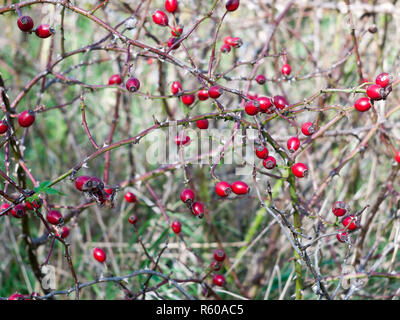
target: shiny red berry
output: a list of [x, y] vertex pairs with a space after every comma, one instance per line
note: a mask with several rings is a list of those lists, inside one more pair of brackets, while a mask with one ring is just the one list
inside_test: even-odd
[[396, 162], [400, 163], [400, 151], [397, 151], [395, 155], [395, 158]]
[[391, 80], [391, 76], [387, 73], [380, 73], [376, 78], [375, 83], [381, 87], [384, 88], [388, 86], [390, 84]]
[[282, 74], [287, 76], [290, 75], [291, 71], [291, 66], [288, 64], [284, 64], [281, 68], [281, 72]]
[[0, 121], [0, 134], [3, 134], [7, 132], [9, 127], [6, 121], [5, 120], [1, 120], [3, 121]]
[[137, 199], [135, 195], [131, 192], [127, 192], [124, 196], [124, 197], [126, 201], [126, 202], [131, 203], [135, 203]]
[[383, 92], [383, 88], [380, 86], [376, 84], [374, 84], [369, 86], [368, 85], [366, 92], [368, 97], [372, 100], [381, 100], [382, 98]]
[[51, 35], [55, 33], [54, 29], [47, 24], [43, 24], [41, 25], [40, 25], [35, 29], [35, 33], [38, 37], [43, 38], [47, 38], [51, 36]]
[[179, 234], [181, 231], [181, 223], [178, 221], [173, 221], [171, 225], [171, 227], [173, 231], [175, 234]]
[[287, 143], [287, 147], [289, 151], [290, 152], [294, 152], [298, 149], [300, 145], [300, 141], [298, 137], [292, 137], [288, 139]]
[[212, 99], [216, 99], [218, 98], [222, 95], [223, 91], [219, 86], [213, 86], [208, 89], [208, 93], [209, 97], [214, 98]]
[[225, 260], [226, 256], [225, 251], [221, 249], [219, 249], [214, 252], [214, 258], [216, 261], [221, 262]]
[[355, 109], [361, 112], [363, 112], [368, 111], [371, 107], [370, 99], [366, 97], [362, 97], [357, 100], [354, 105]]
[[232, 47], [237, 48], [241, 47], [243, 43], [242, 39], [238, 37], [233, 37], [232, 40]]
[[247, 102], [245, 106], [245, 110], [246, 114], [253, 116], [257, 114], [259, 111], [259, 105], [260, 105], [258, 101], [256, 100], [252, 100], [248, 102]]
[[181, 99], [183, 103], [187, 106], [189, 106], [194, 103], [195, 99], [195, 95], [193, 94], [189, 95], [183, 95]]
[[194, 191], [190, 189], [185, 189], [181, 192], [180, 197], [181, 201], [184, 203], [192, 203], [194, 201], [195, 195]]
[[225, 285], [226, 281], [225, 277], [221, 274], [216, 274], [215, 276], [214, 274], [213, 280], [213, 284], [217, 286], [221, 286], [221, 287]]
[[358, 227], [358, 222], [357, 218], [353, 215], [350, 215], [344, 218], [343, 217], [342, 223], [344, 227], [351, 231], [356, 230]]
[[279, 95], [275, 95], [273, 99], [273, 103], [277, 109], [283, 110], [284, 109], [288, 106], [288, 102], [285, 97]]
[[168, 24], [168, 17], [165, 12], [164, 12], [160, 10], [157, 10], [153, 13], [152, 18], [153, 22], [157, 24], [158, 25], [163, 26], [167, 26]]
[[225, 54], [230, 52], [231, 50], [231, 46], [227, 44], [223, 44], [220, 49], [221, 52]]
[[31, 17], [29, 16], [22, 16], [17, 20], [17, 24], [18, 26], [21, 31], [28, 32], [32, 30], [34, 25], [34, 23]]
[[315, 131], [315, 129], [312, 122], [307, 122], [303, 124], [301, 130], [304, 135], [308, 136], [312, 135]]
[[200, 218], [202, 218], [204, 214], [204, 205], [200, 202], [194, 202], [192, 206], [192, 213], [196, 216]]
[[171, 91], [173, 95], [175, 95], [183, 91], [182, 86], [180, 82], [176, 81], [172, 83], [171, 87]]
[[302, 177], [306, 177], [308, 173], [308, 167], [303, 163], [295, 163], [292, 167], [291, 169], [293, 174], [297, 177], [302, 178]]
[[208, 91], [209, 90], [203, 89], [199, 91], [198, 91], [197, 95], [200, 101], [204, 101], [208, 99], [209, 98]]
[[332, 211], [334, 215], [338, 217], [342, 216], [346, 214], [348, 210], [348, 208], [345, 202], [341, 201], [337, 201], [333, 204], [332, 209]]
[[336, 236], [338, 241], [344, 243], [342, 242], [346, 242], [349, 238], [349, 235], [347, 231], [343, 231], [346, 229], [339, 229], [337, 234]]
[[259, 103], [260, 107], [260, 112], [265, 113], [266, 113], [270, 114], [274, 112], [273, 108], [272, 107], [272, 102], [270, 98], [268, 97], [263, 96], [256, 98]]
[[228, 45], [229, 46], [233, 46], [234, 44], [234, 37], [228, 36], [224, 38], [224, 44]]
[[76, 189], [80, 190], [78, 191], [83, 191], [83, 186], [92, 178], [89, 176], [80, 176], [76, 178], [75, 183]]
[[136, 215], [131, 215], [128, 219], [129, 223], [134, 225], [135, 224], [137, 223], [138, 219]]
[[128, 79], [126, 83], [126, 89], [131, 92], [136, 92], [140, 87], [140, 81], [136, 78], [132, 77]]
[[12, 210], [11, 208], [11, 213], [14, 217], [19, 219], [24, 217], [25, 213], [26, 213], [26, 209], [24, 205], [22, 204], [17, 204]]
[[232, 184], [232, 190], [235, 194], [239, 195], [243, 195], [248, 193], [250, 190], [250, 189], [246, 183], [242, 181], [237, 181]]
[[209, 121], [206, 119], [200, 119], [202, 120], [197, 120], [196, 122], [196, 126], [200, 129], [208, 129], [209, 125]]
[[180, 47], [180, 43], [176, 43], [178, 44], [175, 43], [179, 41], [179, 38], [174, 37], [170, 37], [172, 38], [169, 38], [167, 45], [171, 50], [176, 50]]
[[93, 253], [93, 255], [94, 259], [101, 263], [103, 263], [106, 259], [106, 254], [103, 249], [98, 248], [94, 248]]
[[122, 79], [120, 75], [119, 74], [116, 74], [112, 75], [109, 79], [109, 85], [120, 84], [122, 83]]
[[219, 181], [215, 186], [215, 191], [218, 196], [223, 197], [227, 197], [230, 193], [232, 189], [231, 185], [228, 182], [224, 181]]
[[276, 164], [276, 160], [273, 156], [269, 156], [263, 161], [263, 165], [266, 169], [270, 170], [274, 168], [275, 168]]
[[267, 158], [269, 153], [268, 149], [264, 146], [261, 145], [259, 146], [255, 149], [255, 153], [258, 158], [261, 159], [265, 159]]
[[178, 6], [178, 1], [176, 0], [166, 0], [165, 3], [165, 8], [168, 12], [173, 13], [177, 10]]
[[21, 112], [18, 117], [18, 122], [21, 127], [28, 127], [32, 125], [34, 123], [35, 119], [35, 113], [31, 110], [26, 110], [22, 112]]
[[226, 3], [226, 9], [229, 11], [233, 11], [237, 10], [238, 6], [239, 8], [240, 1], [238, 0], [228, 0]]
[[51, 210], [53, 211], [49, 211], [46, 217], [46, 219], [50, 224], [57, 225], [63, 222], [63, 218], [61, 213], [60, 212], [56, 210]]
[[257, 83], [261, 85], [265, 84], [266, 80], [266, 77], [264, 75], [260, 74], [259, 73], [255, 79]]

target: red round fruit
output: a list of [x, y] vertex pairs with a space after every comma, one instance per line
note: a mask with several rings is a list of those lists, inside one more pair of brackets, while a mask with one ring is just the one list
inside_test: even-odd
[[175, 234], [179, 234], [181, 231], [181, 223], [178, 221], [173, 221], [171, 225], [171, 227], [173, 231]]
[[208, 99], [209, 98], [208, 91], [209, 90], [203, 89], [199, 91], [198, 91], [197, 95], [200, 101], [204, 101]]
[[116, 74], [112, 75], [109, 79], [109, 85], [120, 84], [122, 83], [122, 79], [120, 75], [119, 74]]
[[396, 162], [400, 163], [400, 151], [397, 151], [395, 155], [395, 158]]
[[55, 33], [54, 29], [47, 24], [43, 24], [41, 25], [40, 25], [35, 29], [35, 33], [38, 37], [43, 38], [47, 38], [51, 36], [51, 35]]
[[260, 74], [259, 73], [255, 79], [257, 83], [261, 85], [265, 84], [266, 80], [266, 77], [264, 75]]
[[135, 195], [131, 192], [127, 192], [124, 197], [126, 201], [126, 202], [131, 203], [135, 203], [137, 199]]
[[194, 202], [192, 206], [192, 213], [196, 216], [200, 218], [202, 218], [204, 214], [204, 205], [200, 202]]
[[186, 145], [190, 143], [190, 137], [186, 135], [185, 135], [180, 134], [175, 137], [175, 141], [176, 145], [181, 146], [182, 146]]
[[242, 38], [237, 37], [233, 37], [231, 41], [232, 41], [232, 47], [237, 48], [241, 47], [243, 43], [241, 39]]
[[131, 92], [136, 92], [140, 87], [140, 81], [136, 78], [132, 77], [128, 79], [126, 83], [126, 89]]
[[208, 89], [208, 93], [209, 97], [214, 98], [212, 99], [216, 99], [218, 98], [222, 95], [223, 91], [219, 86], [213, 86]]
[[185, 95], [181, 97], [182, 101], [185, 105], [189, 106], [194, 103], [195, 99], [195, 95], [193, 94], [189, 95]]
[[136, 215], [131, 215], [128, 219], [129, 223], [134, 225], [135, 224], [137, 223], [138, 219]]
[[380, 73], [376, 78], [375, 83], [381, 87], [383, 88], [388, 86], [390, 84], [391, 80], [391, 78], [389, 74], [387, 73]]
[[256, 100], [252, 100], [248, 102], [247, 102], [245, 106], [245, 110], [246, 114], [254, 116], [255, 115], [259, 112], [259, 102]]
[[264, 146], [261, 145], [259, 146], [255, 149], [256, 156], [260, 159], [265, 159], [267, 158], [269, 153], [268, 149]]
[[157, 24], [158, 25], [163, 26], [167, 26], [168, 24], [168, 17], [165, 12], [164, 12], [161, 10], [157, 10], [153, 13], [152, 18], [153, 22]]
[[238, 6], [239, 8], [240, 1], [238, 0], [228, 0], [226, 3], [226, 9], [229, 11], [233, 11], [237, 10]]
[[200, 119], [202, 120], [197, 120], [196, 125], [199, 129], [208, 129], [209, 125], [209, 121], [206, 119]]
[[227, 54], [225, 53], [229, 53], [231, 50], [231, 46], [227, 44], [223, 44], [220, 49], [221, 52]]
[[237, 181], [232, 184], [232, 190], [235, 194], [239, 195], [243, 195], [248, 193], [250, 190], [250, 189], [246, 183], [242, 181]]
[[283, 110], [284, 109], [288, 106], [288, 103], [285, 97], [279, 95], [275, 95], [273, 99], [273, 103], [277, 109]]
[[226, 281], [224, 276], [221, 274], [216, 274], [215, 276], [214, 274], [213, 280], [213, 284], [217, 286], [221, 286], [221, 287], [225, 285]]
[[[10, 206], [11, 205], [7, 203], [3, 203], [0, 207], [0, 212], [2, 212], [4, 210], [8, 209]], [[4, 214], [7, 215], [8, 215], [9, 211], [6, 213]]]
[[195, 195], [193, 190], [189, 189], [185, 189], [181, 192], [180, 197], [180, 198], [183, 203], [192, 203], [194, 201]]
[[18, 122], [21, 127], [28, 127], [32, 125], [34, 123], [35, 119], [35, 113], [31, 110], [26, 110], [22, 112], [21, 112], [18, 117]]
[[83, 191], [83, 186], [92, 178], [89, 176], [80, 176], [76, 178], [75, 183], [76, 189], [80, 190], [78, 191]]
[[101, 263], [103, 263], [106, 259], [106, 254], [103, 249], [98, 248], [94, 248], [93, 251], [93, 255], [94, 259]]
[[315, 131], [315, 129], [312, 122], [307, 122], [303, 124], [301, 130], [304, 135], [308, 136], [312, 135]]
[[177, 10], [178, 6], [178, 1], [176, 0], [166, 0], [165, 3], [165, 8], [168, 12], [173, 13]]
[[22, 16], [17, 20], [17, 24], [18, 26], [21, 31], [28, 32], [32, 30], [34, 25], [34, 23], [31, 17], [29, 16]]
[[219, 249], [214, 252], [214, 258], [216, 261], [221, 262], [225, 260], [226, 256], [225, 251], [221, 249]]
[[231, 185], [228, 182], [224, 181], [219, 181], [215, 186], [215, 191], [218, 196], [223, 197], [227, 197], [230, 193], [232, 189]]
[[167, 45], [168, 45], [168, 47], [172, 50], [176, 50], [180, 47], [180, 43], [174, 44], [179, 41], [179, 38], [173, 37], [169, 38]]
[[284, 64], [281, 68], [281, 72], [282, 74], [287, 76], [290, 75], [291, 71], [291, 66], [288, 64]]
[[25, 213], [26, 213], [26, 209], [24, 205], [22, 204], [16, 204], [12, 210], [11, 208], [11, 213], [14, 217], [19, 219], [24, 217]]
[[176, 26], [172, 28], [171, 31], [172, 36], [176, 37], [180, 37], [181, 36], [183, 31], [183, 27], [181, 26]]
[[231, 46], [234, 46], [234, 37], [228, 36], [224, 38], [224, 44]]
[[345, 243], [348, 239], [349, 235], [347, 231], [344, 231], [344, 229], [339, 229], [337, 234], [336, 236], [338, 241], [343, 243], [344, 241]]
[[356, 230], [358, 227], [358, 223], [357, 219], [354, 215], [350, 215], [344, 218], [343, 217], [342, 223], [344, 227], [351, 231], [354, 230]]
[[265, 113], [266, 113], [270, 114], [274, 112], [273, 108], [272, 107], [272, 102], [270, 98], [263, 96], [259, 97], [258, 96], [257, 100], [259, 103], [260, 108], [260, 112]]
[[3, 134], [7, 132], [9, 127], [6, 121], [5, 120], [1, 120], [3, 121], [0, 121], [0, 134]]
[[300, 141], [298, 137], [292, 137], [288, 139], [287, 143], [287, 147], [289, 151], [290, 152], [294, 152], [298, 149], [300, 145]]
[[61, 213], [60, 212], [56, 210], [53, 210], [48, 212], [46, 219], [50, 224], [57, 225], [63, 222], [63, 218]]
[[276, 160], [273, 156], [269, 156], [263, 161], [263, 165], [266, 169], [270, 170], [274, 168], [275, 168], [276, 164]]
[[382, 87], [376, 84], [375, 84], [368, 86], [368, 87], [366, 91], [367, 96], [372, 100], [381, 100], [382, 98]]
[[175, 94], [182, 92], [182, 86], [180, 82], [176, 81], [172, 83], [171, 87], [171, 91], [173, 95], [177, 95]]
[[348, 210], [348, 208], [345, 202], [341, 201], [337, 201], [333, 204], [332, 209], [332, 211], [334, 215], [338, 217], [342, 216], [346, 214]]
[[363, 112], [368, 111], [371, 107], [370, 99], [366, 97], [362, 97], [357, 100], [354, 105], [355, 109], [361, 112]]
[[291, 169], [293, 174], [297, 177], [302, 178], [302, 177], [306, 177], [308, 173], [308, 167], [303, 163], [295, 163], [292, 167]]

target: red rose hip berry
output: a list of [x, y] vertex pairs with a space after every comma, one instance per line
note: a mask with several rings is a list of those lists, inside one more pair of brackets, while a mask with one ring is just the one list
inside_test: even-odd
[[219, 86], [213, 86], [209, 88], [208, 93], [209, 97], [214, 98], [212, 99], [216, 99], [218, 98], [222, 95], [223, 91]]
[[50, 224], [57, 225], [63, 222], [63, 218], [61, 213], [60, 212], [56, 210], [51, 210], [53, 211], [49, 211], [46, 217], [46, 219]]
[[135, 195], [131, 192], [127, 192], [124, 197], [126, 201], [126, 202], [131, 203], [135, 203], [137, 199]]
[[256, 155], [259, 159], [265, 159], [267, 158], [269, 153], [268, 149], [264, 146], [258, 146], [255, 151]]
[[175, 234], [179, 234], [181, 231], [181, 223], [178, 221], [173, 221], [171, 225], [171, 228]]
[[209, 90], [203, 89], [199, 91], [198, 91], [197, 95], [200, 101], [204, 101], [208, 99], [209, 98], [208, 91]]
[[285, 97], [279, 95], [275, 95], [273, 99], [273, 103], [277, 109], [281, 110], [285, 109], [288, 105], [288, 102]]
[[12, 216], [19, 219], [24, 217], [25, 213], [26, 213], [26, 209], [24, 205], [22, 204], [17, 204], [11, 211]]
[[344, 229], [339, 229], [337, 234], [336, 236], [338, 241], [342, 243], [347, 241], [349, 237], [349, 235], [347, 231], [344, 231]]
[[5, 120], [1, 120], [3, 121], [0, 121], [0, 134], [3, 134], [7, 132], [9, 127], [6, 121]]
[[226, 3], [226, 9], [229, 11], [233, 11], [237, 10], [238, 6], [239, 8], [240, 2], [239, 0], [228, 0]]
[[204, 205], [200, 202], [194, 202], [192, 206], [192, 213], [196, 216], [200, 218], [202, 218], [204, 214]]
[[239, 195], [243, 195], [248, 193], [250, 190], [250, 189], [246, 183], [242, 181], [237, 181], [232, 184], [232, 190], [235, 194]]
[[216, 261], [221, 262], [225, 260], [226, 256], [225, 251], [221, 249], [219, 249], [214, 252], [214, 258]]
[[128, 219], [129, 223], [133, 225], [137, 223], [138, 219], [136, 215], [131, 215]]
[[263, 96], [256, 98], [257, 102], [258, 101], [260, 109], [260, 112], [265, 113], [266, 113], [270, 114], [274, 112], [273, 108], [272, 107], [272, 102], [270, 98]]
[[209, 125], [209, 121], [206, 119], [200, 119], [202, 120], [197, 120], [196, 125], [199, 129], [208, 129]]
[[351, 231], [356, 230], [358, 227], [358, 223], [357, 219], [354, 215], [350, 215], [344, 218], [343, 217], [342, 223], [344, 227]]
[[182, 96], [181, 100], [182, 100], [183, 103], [187, 106], [189, 106], [194, 103], [195, 99], [195, 95], [191, 94], [192, 95], [186, 95]]
[[227, 44], [223, 44], [220, 49], [221, 52], [225, 54], [229, 53], [231, 50], [231, 46]]
[[332, 211], [334, 215], [338, 217], [342, 216], [346, 214], [348, 210], [348, 207], [345, 202], [341, 201], [337, 201], [333, 204], [332, 209]]
[[182, 86], [180, 82], [176, 81], [172, 83], [171, 87], [171, 91], [173, 95], [175, 95], [183, 91]]
[[301, 130], [304, 135], [308, 136], [312, 135], [315, 131], [315, 129], [312, 122], [307, 122], [303, 124]]
[[164, 12], [161, 10], [157, 10], [153, 13], [152, 18], [153, 22], [157, 24], [157, 25], [164, 26], [164, 27], [168, 25], [168, 17], [165, 12]]
[[287, 143], [287, 147], [289, 151], [290, 152], [292, 153], [299, 149], [300, 144], [300, 141], [298, 137], [292, 137], [288, 139]]
[[248, 102], [247, 102], [245, 106], [245, 110], [246, 114], [253, 116], [258, 114], [259, 110], [259, 102], [256, 100], [252, 100]]
[[266, 80], [266, 77], [264, 75], [260, 74], [258, 75], [257, 75], [256, 79], [255, 79], [257, 83], [261, 85], [265, 84]]
[[303, 163], [295, 163], [292, 167], [291, 169], [293, 174], [297, 177], [302, 178], [302, 177], [306, 177], [308, 173], [308, 167]]
[[34, 23], [31, 17], [29, 16], [22, 16], [17, 20], [17, 24], [20, 30], [26, 32], [28, 32], [32, 30], [34, 25]]
[[371, 107], [370, 99], [366, 97], [361, 97], [363, 98], [359, 98], [355, 103], [354, 106], [357, 111], [363, 112], [368, 111]]
[[38, 37], [43, 38], [47, 38], [54, 34], [55, 33], [54, 29], [47, 24], [41, 24], [43, 25], [39, 25], [35, 30], [35, 33]]
[[176, 0], [166, 0], [165, 3], [165, 8], [168, 12], [173, 13], [177, 10], [178, 6], [178, 1]]
[[400, 163], [400, 151], [397, 151], [395, 155], [395, 158], [396, 162]]
[[213, 284], [217, 286], [221, 286], [221, 287], [225, 285], [226, 281], [225, 277], [224, 276], [220, 274], [216, 274], [215, 276], [214, 274], [213, 280]]
[[215, 191], [218, 196], [223, 197], [227, 197], [230, 193], [232, 189], [231, 189], [232, 187], [228, 182], [224, 181], [219, 181], [215, 186]]
[[376, 78], [375, 83], [381, 87], [383, 88], [387, 87], [390, 83], [391, 82], [391, 78], [389, 74], [387, 73], [380, 73]]
[[80, 190], [78, 191], [83, 191], [83, 186], [92, 178], [89, 176], [80, 176], [78, 177], [77, 177], [75, 181], [75, 185], [76, 189]]
[[265, 160], [264, 158], [263, 165], [266, 169], [270, 170], [274, 168], [275, 168], [276, 164], [276, 159], [272, 156], [268, 156]]
[[18, 122], [21, 127], [28, 127], [32, 125], [34, 123], [35, 119], [35, 113], [31, 110], [26, 110], [22, 112], [21, 112], [18, 117]]
[[106, 258], [107, 257], [105, 251], [100, 248], [94, 248], [93, 253], [93, 255], [94, 259], [101, 263], [105, 262]]
[[189, 189], [185, 189], [181, 192], [180, 197], [180, 198], [183, 203], [192, 203], [194, 201], [195, 195], [193, 190]]
[[289, 76], [291, 72], [291, 66], [288, 64], [284, 64], [281, 68], [281, 73], [286, 76]]
[[109, 85], [120, 84], [122, 83], [122, 79], [120, 75], [119, 74], [116, 74], [112, 75], [109, 79], [108, 85], [109, 83]]
[[368, 87], [366, 91], [367, 96], [372, 100], [381, 100], [382, 98], [382, 87], [376, 84], [375, 84], [368, 86]]
[[126, 83], [126, 89], [131, 92], [136, 92], [140, 87], [140, 81], [136, 78], [132, 77], [128, 79]]

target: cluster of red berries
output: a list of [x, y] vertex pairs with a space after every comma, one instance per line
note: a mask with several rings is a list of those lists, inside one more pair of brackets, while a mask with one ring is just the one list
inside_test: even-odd
[[[130, 77], [126, 82], [125, 86], [128, 91], [131, 92], [135, 92], [139, 90], [140, 86], [140, 82], [137, 78], [133, 77]], [[108, 85], [121, 85], [123, 82], [121, 75], [117, 74], [113, 74], [109, 79]]]
[[205, 208], [204, 210], [204, 205], [200, 202], [194, 202], [195, 196], [194, 191], [190, 189], [185, 189], [181, 192], [180, 197], [181, 201], [187, 205], [193, 215], [199, 217], [197, 218], [201, 218], [204, 216]]
[[[34, 123], [35, 119], [35, 112], [32, 110], [26, 110], [21, 112], [18, 116], [18, 124], [22, 127], [26, 128], [31, 126]], [[0, 120], [0, 134], [3, 134], [7, 132], [9, 128], [9, 126], [6, 120], [2, 120], [1, 122]]]
[[116, 193], [116, 189], [108, 186], [104, 185], [103, 181], [96, 177], [86, 176], [80, 176], [75, 179], [75, 185], [76, 189], [80, 191], [85, 193], [88, 197], [94, 200], [101, 206], [105, 204], [110, 204], [113, 208], [113, 201], [115, 197]]
[[374, 101], [383, 100], [387, 97], [392, 90], [391, 81], [392, 83], [392, 76], [387, 73], [380, 73], [376, 78], [375, 83], [367, 87], [366, 91], [367, 97], [363, 97], [358, 99], [354, 105], [355, 109], [361, 112], [365, 112], [370, 109]]
[[285, 97], [277, 95], [272, 98], [267, 97], [263, 96], [259, 97], [255, 96], [256, 97], [249, 97], [250, 101], [246, 102], [245, 109], [246, 114], [253, 116], [257, 115], [259, 112], [262, 113], [272, 114], [274, 111], [274, 107], [279, 110], [285, 109], [289, 104]]
[[190, 143], [191, 140], [189, 136], [184, 133], [184, 130], [175, 137], [175, 142], [178, 147], [181, 147], [190, 144]]
[[8, 297], [8, 300], [30, 300], [35, 299], [41, 296], [39, 295], [41, 294], [34, 292], [31, 294], [26, 294], [24, 295], [17, 292]]
[[336, 236], [339, 242], [345, 242], [349, 240], [349, 232], [353, 231], [359, 228], [359, 222], [358, 218], [354, 215], [349, 215], [345, 216], [349, 211], [349, 207], [345, 202], [341, 201], [337, 201], [333, 204], [332, 208], [332, 212], [335, 216], [339, 217], [343, 217], [341, 222], [344, 227], [344, 228], [339, 229], [337, 234]]
[[237, 181], [232, 184], [232, 185], [225, 181], [219, 181], [215, 186], [215, 191], [218, 196], [223, 197], [227, 197], [232, 192], [238, 195], [243, 195], [247, 194], [250, 190], [250, 189], [246, 183], [242, 181]]
[[240, 48], [243, 44], [243, 42], [241, 38], [237, 37], [228, 36], [224, 38], [224, 44], [221, 46], [220, 51], [225, 54], [230, 52], [232, 48]]
[[[15, 205], [12, 209], [5, 213], [7, 216], [9, 211], [13, 217], [20, 219], [24, 217], [26, 213], [26, 211], [33, 211], [36, 209], [40, 209], [43, 200], [39, 199], [37, 200], [27, 201], [26, 200], [24, 204], [19, 204]], [[3, 203], [0, 207], [0, 212], [7, 209], [11, 207], [11, 205], [7, 203]]]
[[[226, 256], [225, 252], [221, 249], [217, 249], [214, 253], [213, 257], [214, 259], [212, 263], [210, 264], [210, 268], [215, 271], [219, 271], [221, 269], [223, 261], [225, 260]], [[220, 274], [215, 274], [212, 280], [214, 285], [219, 286], [224, 286], [226, 282], [224, 275]]]
[[17, 19], [17, 24], [19, 29], [24, 32], [30, 32], [34, 31], [37, 36], [41, 38], [47, 38], [54, 34], [55, 33], [54, 29], [47, 24], [42, 24], [33, 30], [34, 24], [34, 23], [33, 19], [29, 16], [20, 16], [18, 20]]
[[[137, 200], [136, 196], [131, 192], [126, 192], [124, 196], [126, 202], [131, 203], [135, 203]], [[135, 225], [137, 223], [138, 219], [136, 215], [131, 215], [128, 219], [128, 220], [130, 224]]]
[[[181, 98], [182, 103], [189, 107], [190, 106], [195, 102], [195, 95], [193, 94], [188, 94], [186, 95], [182, 95]], [[178, 81], [174, 81], [171, 86], [171, 91], [173, 95], [177, 95], [182, 93], [183, 91], [183, 89], [181, 83]], [[206, 99], [201, 99], [199, 95], [199, 99], [201, 100], [205, 100]], [[207, 99], [208, 97], [208, 92], [207, 94]]]

